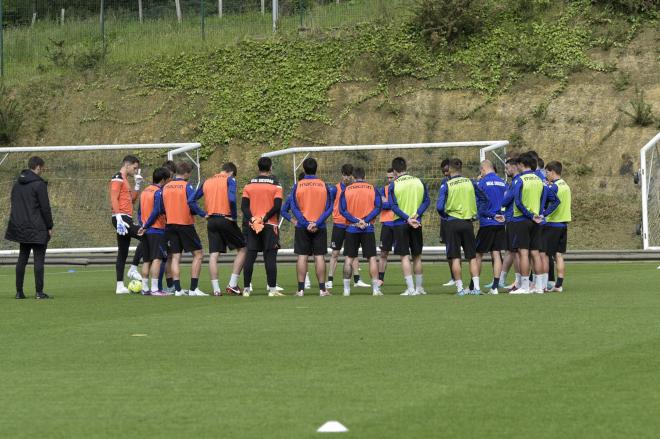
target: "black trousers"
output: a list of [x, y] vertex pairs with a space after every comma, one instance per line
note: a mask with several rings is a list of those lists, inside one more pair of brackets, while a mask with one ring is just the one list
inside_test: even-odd
[[[267, 279], [268, 287], [276, 287], [277, 269], [276, 261], [278, 249], [272, 249], [270, 250], [263, 251], [263, 255]], [[253, 250], [248, 250], [245, 263], [243, 268], [244, 280], [244, 286], [248, 287], [252, 280], [254, 265], [259, 251]]]
[[31, 252], [33, 252], [34, 258], [34, 270], [36, 293], [43, 293], [44, 285], [44, 267], [47, 244], [39, 244], [21, 243], [19, 255], [16, 266], [16, 289], [17, 293], [24, 293], [23, 287], [24, 283], [25, 270]]
[[[142, 255], [142, 238], [136, 234], [140, 227], [134, 224], [131, 217], [124, 215], [122, 217], [124, 222], [128, 224], [128, 233], [125, 235], [116, 235], [117, 238], [118, 252], [116, 260], [116, 278], [118, 282], [123, 281], [124, 277], [125, 262], [128, 256], [129, 249], [132, 238], [139, 240], [133, 259], [133, 265], [139, 266]], [[113, 227], [116, 227], [116, 219], [113, 215], [112, 220]]]

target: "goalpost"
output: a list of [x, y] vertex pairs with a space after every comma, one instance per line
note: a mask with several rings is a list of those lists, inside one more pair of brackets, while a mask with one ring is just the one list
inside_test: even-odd
[[[48, 190], [55, 224], [53, 236], [47, 252], [51, 254], [92, 253], [116, 252], [116, 237], [111, 225], [111, 214], [108, 195], [108, 186], [111, 178], [120, 168], [123, 157], [130, 154], [139, 157], [141, 170], [145, 180], [143, 187], [150, 181], [154, 169], [161, 166], [165, 160], [190, 161], [196, 169], [190, 179], [193, 185], [199, 184], [201, 176], [199, 155], [200, 143], [160, 143], [156, 144], [136, 144], [12, 147], [0, 148], [0, 209], [0, 217], [4, 222], [0, 227], [2, 243], [0, 256], [17, 254], [18, 245], [3, 239], [6, 222], [9, 216], [11, 188], [21, 170], [26, 168], [29, 157], [37, 155], [44, 159], [46, 170], [43, 176], [48, 183]], [[137, 212], [137, 206], [134, 211], [134, 219]]]
[[[308, 157], [313, 156], [318, 162], [318, 175], [329, 184], [335, 184], [341, 180], [340, 168], [345, 163], [365, 167], [367, 180], [376, 186], [381, 187], [386, 184], [386, 171], [391, 165], [392, 158], [403, 156], [407, 161], [410, 174], [419, 177], [427, 186], [432, 203], [423, 218], [425, 250], [431, 251], [444, 249], [439, 243], [439, 217], [435, 209], [440, 183], [444, 177], [440, 165], [444, 158], [459, 157], [463, 162], [463, 172], [465, 176], [474, 177], [478, 175], [479, 162], [488, 158], [496, 167], [498, 175], [506, 179], [504, 171], [508, 141], [504, 140], [491, 141], [442, 142], [430, 143], [329, 146], [294, 147], [262, 154], [262, 157], [270, 157], [273, 161], [273, 173], [281, 182], [285, 196], [289, 194], [293, 185], [302, 169], [302, 162]], [[292, 226], [284, 220], [281, 224], [280, 240], [285, 253], [292, 248], [293, 232]], [[379, 236], [379, 223], [377, 222], [377, 236]], [[333, 224], [331, 217], [327, 225]]]
[[642, 232], [643, 246], [644, 250], [660, 250], [660, 132], [640, 150], [640, 159], [641, 167], [639, 175], [642, 193]]

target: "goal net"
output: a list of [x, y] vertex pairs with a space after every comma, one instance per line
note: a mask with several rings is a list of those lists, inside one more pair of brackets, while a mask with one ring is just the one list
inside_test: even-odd
[[[329, 184], [335, 184], [341, 180], [341, 166], [346, 163], [365, 168], [366, 180], [378, 187], [386, 185], [386, 172], [393, 158], [400, 156], [406, 159], [409, 173], [420, 178], [427, 186], [432, 203], [423, 218], [425, 247], [439, 247], [439, 217], [435, 209], [440, 183], [444, 177], [440, 164], [446, 158], [460, 158], [463, 163], [463, 174], [468, 177], [478, 177], [479, 162], [487, 158], [495, 164], [498, 174], [505, 179], [504, 165], [508, 141], [472, 141], [468, 142], [450, 142], [415, 144], [365, 145], [343, 146], [297, 147], [262, 154], [273, 159], [273, 172], [281, 182], [286, 197], [289, 193], [302, 169], [302, 162], [308, 157], [314, 157], [318, 162], [318, 175]], [[286, 221], [282, 221], [280, 236], [282, 247], [289, 249], [293, 247], [293, 227]], [[330, 228], [332, 221], [330, 217], [327, 224]], [[379, 236], [379, 223], [377, 222], [377, 236]]]
[[[94, 252], [112, 251], [116, 249], [116, 238], [111, 225], [111, 212], [108, 191], [110, 179], [121, 167], [123, 157], [130, 154], [139, 157], [141, 172], [145, 179], [143, 187], [150, 182], [154, 169], [161, 166], [165, 160], [188, 161], [195, 167], [190, 181], [195, 185], [200, 181], [199, 156], [200, 143], [180, 143], [151, 144], [97, 145], [75, 146], [24, 147], [0, 148], [0, 217], [5, 221], [0, 227], [2, 243], [0, 254], [12, 254], [19, 246], [3, 239], [9, 215], [11, 188], [21, 170], [26, 169], [29, 158], [36, 155], [44, 159], [46, 169], [42, 177], [48, 182], [48, 190], [55, 226], [52, 240], [49, 244], [49, 253]], [[137, 204], [134, 217], [137, 213]]]
[[642, 230], [643, 246], [645, 250], [660, 250], [660, 133], [659, 133], [643, 147], [640, 152], [641, 165], [640, 176], [642, 192]]

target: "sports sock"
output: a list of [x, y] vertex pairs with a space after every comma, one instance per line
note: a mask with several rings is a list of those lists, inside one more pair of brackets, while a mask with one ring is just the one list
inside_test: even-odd
[[326, 287], [325, 286], [325, 282], [319, 282], [319, 290], [321, 291], [325, 291]]
[[529, 276], [521, 276], [521, 282], [520, 287], [525, 290], [529, 290], [530, 283], [529, 278]]
[[413, 276], [411, 275], [409, 276], [404, 276], [404, 279], [406, 283], [408, 291], [414, 291], [415, 288], [414, 287]]
[[463, 289], [463, 285], [462, 280], [456, 280], [455, 283], [455, 287], [456, 285], [457, 292], [461, 292]]
[[542, 274], [538, 275], [537, 275], [535, 279], [535, 287], [537, 291], [543, 291], [543, 278], [544, 278]]
[[376, 280], [372, 280], [372, 292], [375, 293], [379, 292], [380, 289], [379, 286], [378, 282]]
[[353, 276], [354, 283], [356, 283], [360, 281], [360, 277], [359, 274], [357, 274]]
[[423, 289], [423, 274], [415, 274], [415, 279], [416, 289]]
[[563, 281], [564, 280], [563, 277], [557, 277], [556, 283], [555, 283], [554, 287], [557, 288], [562, 287]]
[[197, 289], [198, 285], [199, 278], [191, 278], [191, 285], [190, 290], [193, 291]]
[[503, 285], [507, 284], [506, 283], [506, 279], [508, 275], [508, 272], [504, 271], [501, 271], [499, 279], [500, 279]]
[[238, 274], [232, 273], [230, 279], [229, 286], [232, 287], [237, 287], [238, 285], [240, 275]]
[[495, 289], [494, 290], [498, 289], [499, 285], [499, 283], [500, 279], [496, 277], [493, 278], [493, 282], [491, 288], [491, 289]]
[[379, 272], [378, 276], [379, 280], [384, 281], [385, 272]]
[[333, 282], [333, 276], [328, 276], [328, 282]]
[[350, 292], [351, 281], [350, 278], [348, 279], [343, 279], [343, 291], [346, 293]]
[[166, 263], [164, 262], [163, 261], [160, 265], [160, 267], [158, 279], [158, 290], [163, 290], [163, 278], [165, 274], [166, 268]]
[[160, 290], [159, 285], [159, 281], [156, 277], [156, 279], [151, 279], [151, 291], [153, 292], [158, 291]]
[[213, 290], [214, 292], [218, 292], [220, 291], [219, 280], [217, 279], [211, 280]]
[[305, 276], [305, 283], [310, 283], [309, 272], [307, 272]]
[[519, 273], [515, 273], [515, 283], [519, 288], [521, 285], [522, 279], [522, 275]]
[[166, 284], [168, 288], [172, 288], [174, 286], [174, 282], [173, 278], [169, 277], [167, 278], [166, 279]]
[[149, 282], [148, 278], [143, 278], [142, 281], [142, 290], [145, 291], [149, 291]]
[[541, 275], [542, 287], [543, 289], [547, 288], [548, 278], [548, 273], [544, 273]]
[[480, 288], [479, 277], [477, 276], [473, 277], [472, 276], [472, 281], [471, 281], [473, 285], [475, 290], [480, 290]]
[[553, 257], [549, 257], [549, 276], [548, 280], [553, 281], [555, 281], [555, 262]]
[[305, 287], [305, 283], [304, 281], [302, 282], [298, 282], [298, 291], [303, 291]]
[[471, 278], [469, 285], [469, 289], [472, 290], [474, 289], [474, 282]]
[[173, 279], [173, 284], [176, 291], [181, 291], [181, 287], [180, 280], [178, 279], [174, 280]]

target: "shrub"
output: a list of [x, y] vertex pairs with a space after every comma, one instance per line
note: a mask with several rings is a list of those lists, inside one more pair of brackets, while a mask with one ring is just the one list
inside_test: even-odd
[[72, 64], [75, 69], [82, 71], [94, 69], [105, 59], [106, 49], [101, 42], [93, 42], [84, 45], [72, 54]]
[[0, 144], [9, 144], [16, 140], [20, 128], [23, 122], [23, 115], [15, 99], [10, 96], [8, 90], [4, 85], [0, 85]]
[[657, 8], [658, 4], [657, 0], [592, 0], [592, 4], [599, 5], [627, 13], [640, 13], [649, 12]]
[[655, 120], [655, 118], [653, 114], [651, 105], [644, 100], [644, 91], [636, 87], [635, 96], [629, 102], [632, 108], [632, 112], [622, 109], [620, 111], [632, 118], [634, 124], [644, 127], [653, 124]]
[[412, 21], [412, 25], [420, 34], [429, 47], [433, 49], [451, 45], [464, 38], [479, 31], [484, 21], [483, 17], [484, 5], [480, 0], [418, 0]]

